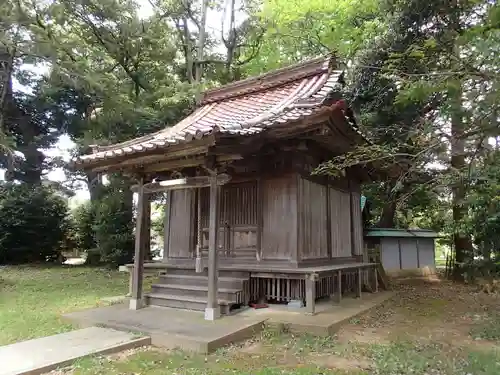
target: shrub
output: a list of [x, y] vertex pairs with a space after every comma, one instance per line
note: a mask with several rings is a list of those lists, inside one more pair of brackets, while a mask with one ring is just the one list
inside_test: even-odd
[[93, 205], [91, 201], [86, 201], [73, 209], [71, 213], [72, 221], [72, 225], [74, 233], [75, 244], [78, 250], [86, 252], [92, 249], [95, 249], [96, 245], [95, 237], [93, 227], [95, 212]]
[[61, 260], [61, 245], [68, 229], [67, 205], [64, 199], [58, 195], [50, 188], [38, 185], [36, 186], [7, 184], [0, 187], [0, 264], [15, 264]]
[[113, 179], [110, 185], [105, 187], [100, 199], [94, 203], [95, 214], [93, 228], [97, 245], [101, 261], [110, 265], [116, 266], [131, 262], [134, 254], [133, 215], [132, 193], [130, 187], [126, 180], [120, 179]]

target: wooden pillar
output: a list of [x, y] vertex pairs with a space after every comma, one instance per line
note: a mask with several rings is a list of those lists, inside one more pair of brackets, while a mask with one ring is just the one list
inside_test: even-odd
[[331, 206], [330, 199], [331, 201], [330, 192], [330, 186], [328, 183], [326, 186], [326, 210], [327, 208], [326, 215], [326, 229], [327, 239], [328, 257], [331, 259], [333, 255], [332, 252], [332, 244], [331, 231], [332, 227], [331, 222], [332, 222], [331, 217]]
[[342, 299], [342, 272], [343, 271], [339, 270], [337, 272], [337, 288], [336, 295], [337, 293], [336, 302], [339, 303], [340, 303]]
[[259, 263], [262, 259], [262, 247], [263, 217], [263, 183], [261, 178], [258, 178], [257, 183], [257, 230], [256, 237], [257, 235], [256, 246], [256, 258]]
[[356, 293], [356, 297], [361, 298], [362, 288], [362, 278], [363, 272], [360, 266], [357, 270], [357, 284]]
[[167, 191], [166, 194], [165, 212], [164, 221], [164, 240], [163, 261], [166, 262], [169, 256], [170, 240], [170, 235], [171, 213], [172, 191]]
[[376, 264], [373, 268], [374, 274], [374, 292], [378, 292], [378, 274], [377, 267]]
[[202, 212], [201, 208], [202, 206], [202, 199], [201, 188], [196, 189], [196, 248], [195, 271], [198, 273], [203, 273], [204, 269], [202, 262], [201, 250], [202, 242], [202, 216], [201, 218]]
[[416, 245], [417, 261], [417, 268], [418, 268], [422, 267], [420, 265], [420, 256], [419, 252], [420, 254], [419, 244], [419, 240], [417, 237], [416, 241]]
[[350, 222], [351, 246], [351, 255], [354, 256], [356, 255], [356, 243], [355, 232], [354, 228], [355, 224], [353, 214], [354, 216], [353, 207], [353, 202], [354, 204], [352, 188], [352, 183], [349, 179], [348, 181], [349, 199], [349, 218]]
[[306, 293], [306, 310], [307, 314], [312, 315], [316, 314], [315, 313], [315, 309], [316, 285], [317, 275], [315, 274], [309, 274], [311, 275], [306, 275], [305, 283]]
[[144, 227], [143, 228], [145, 234], [143, 238], [144, 243], [143, 248], [143, 256], [145, 261], [148, 261], [152, 259], [151, 256], [151, 203], [149, 199], [149, 195], [145, 194], [144, 197], [145, 202], [144, 207], [143, 223]]
[[209, 230], [208, 279], [208, 291], [207, 306], [205, 310], [205, 320], [214, 320], [220, 317], [220, 308], [218, 302], [218, 267], [217, 263], [218, 251], [218, 235], [219, 205], [219, 187], [217, 184], [217, 175], [213, 173], [210, 177], [210, 199]]
[[146, 242], [145, 239], [146, 234], [144, 216], [146, 212], [146, 206], [148, 203], [148, 199], [144, 193], [144, 180], [142, 177], [139, 181], [138, 189], [137, 212], [136, 223], [135, 244], [134, 265], [132, 279], [132, 294], [129, 305], [131, 310], [136, 310], [142, 308], [144, 304], [142, 292], [143, 286], [144, 260], [144, 246]]

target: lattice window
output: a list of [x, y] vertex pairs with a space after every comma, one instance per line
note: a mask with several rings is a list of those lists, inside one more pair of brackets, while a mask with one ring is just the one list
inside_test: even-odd
[[[219, 222], [221, 226], [227, 223], [232, 226], [250, 226], [257, 225], [258, 220], [257, 217], [257, 181], [248, 181], [244, 182], [225, 185], [221, 188], [220, 197], [220, 201]], [[203, 188], [201, 194], [202, 227], [207, 228], [209, 220], [209, 188]]]

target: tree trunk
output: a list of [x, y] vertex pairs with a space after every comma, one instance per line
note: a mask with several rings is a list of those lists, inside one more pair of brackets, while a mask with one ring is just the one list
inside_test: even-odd
[[382, 213], [380, 218], [377, 224], [376, 223], [376, 227], [381, 228], [394, 228], [395, 226], [396, 203], [396, 202], [397, 201], [391, 201], [383, 207]]
[[[453, 221], [455, 228], [453, 236], [453, 240], [455, 252], [455, 262], [453, 275], [454, 279], [458, 280], [462, 278], [462, 265], [472, 254], [472, 243], [470, 235], [463, 233], [459, 228], [466, 212], [463, 205], [466, 195], [466, 191], [464, 179], [464, 170], [466, 166], [465, 157], [464, 122], [464, 116], [462, 98], [462, 90], [458, 89], [450, 93], [451, 103], [451, 170], [456, 173], [457, 177], [452, 186], [452, 211]], [[461, 86], [461, 82], [456, 82], [457, 87]]]
[[102, 184], [102, 180], [100, 175], [98, 173], [91, 171], [87, 171], [86, 174], [87, 183], [87, 187], [89, 191], [90, 197], [91, 202], [96, 202], [99, 198], [99, 194], [100, 194], [99, 190]]
[[8, 107], [12, 101], [12, 78], [13, 64], [14, 54], [6, 48], [2, 48], [0, 52], [0, 132], [6, 133], [5, 114], [7, 113]]

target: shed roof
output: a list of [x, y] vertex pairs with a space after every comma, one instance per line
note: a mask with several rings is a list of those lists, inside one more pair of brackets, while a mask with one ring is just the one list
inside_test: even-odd
[[439, 237], [439, 234], [431, 230], [423, 229], [406, 229], [384, 228], [369, 228], [365, 234], [365, 237], [402, 237], [425, 238], [435, 238]]
[[81, 156], [74, 161], [76, 165], [84, 166], [104, 161], [109, 162], [116, 158], [128, 156], [135, 156], [139, 154], [202, 138], [207, 135], [217, 133], [248, 135], [256, 134], [276, 125], [290, 123], [326, 111], [331, 111], [337, 108], [344, 110], [343, 101], [332, 107], [332, 93], [340, 91], [343, 81], [343, 72], [336, 69], [334, 56], [328, 55], [264, 74], [260, 76], [236, 82], [205, 92], [200, 107], [187, 117], [174, 126], [165, 128], [155, 133], [129, 141], [109, 146], [96, 147], [93, 153]]

